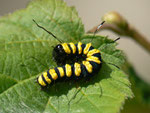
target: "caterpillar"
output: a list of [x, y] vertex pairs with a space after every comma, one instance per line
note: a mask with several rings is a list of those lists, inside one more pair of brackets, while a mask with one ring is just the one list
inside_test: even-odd
[[[60, 80], [58, 79], [66, 78], [81, 79], [79, 78], [89, 77], [93, 76], [95, 72], [99, 71], [100, 68], [102, 63], [100, 51], [92, 46], [91, 43], [86, 44], [82, 44], [81, 42], [76, 43], [78, 44], [70, 43], [62, 43], [62, 41], [57, 39], [57, 37], [43, 27], [37, 24], [35, 20], [33, 20], [36, 24], [39, 27], [43, 29], [50, 34], [60, 42], [60, 44], [56, 45], [53, 50], [53, 55], [54, 59], [58, 65], [62, 65], [57, 67], [48, 70], [48, 71], [37, 77], [37, 83], [42, 87], [46, 87], [54, 82]], [[104, 22], [103, 22], [98, 26], [98, 30], [100, 27]]]
[[56, 49], [55, 47], [54, 51], [57, 52], [56, 50], [60, 50], [62, 54], [64, 53], [71, 56], [74, 55], [83, 55], [85, 56], [85, 60], [84, 60], [80, 63], [76, 62], [72, 64], [66, 64], [62, 66], [58, 67], [53, 68], [55, 69], [50, 69], [46, 72], [45, 72], [37, 78], [37, 81], [40, 86], [45, 87], [53, 82], [58, 80], [59, 79], [64, 77], [77, 79], [85, 77], [91, 76], [100, 69], [100, 67], [102, 63], [100, 51], [97, 49], [93, 49], [95, 48], [91, 46], [91, 43], [86, 44], [82, 44], [81, 42], [76, 43], [78, 44], [70, 43], [69, 44], [65, 43], [60, 44], [62, 47], [63, 52], [59, 49], [58, 48]]

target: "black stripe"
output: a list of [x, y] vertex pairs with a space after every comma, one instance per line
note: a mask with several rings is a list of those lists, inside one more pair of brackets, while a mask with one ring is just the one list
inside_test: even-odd
[[94, 49], [94, 47], [92, 46], [90, 46], [89, 51]]
[[86, 45], [84, 44], [81, 45], [82, 49], [82, 53], [80, 54], [83, 54], [84, 50]]
[[71, 52], [70, 54], [73, 54], [73, 51], [69, 44], [67, 44]]
[[60, 71], [59, 73], [58, 67], [55, 67], [54, 69], [58, 77], [58, 79], [61, 78], [60, 75]]
[[75, 76], [75, 72], [74, 68], [75, 70], [74, 64], [71, 64], [71, 67], [72, 73], [71, 77], [74, 77]]
[[78, 45], [77, 47], [78, 44], [75, 44], [76, 48], [76, 54], [80, 53], [79, 52], [78, 49]]
[[47, 74], [48, 78], [52, 80], [50, 81], [54, 81], [52, 77], [49, 72], [49, 71], [48, 69]]
[[85, 77], [89, 75], [89, 74], [86, 68], [83, 64], [81, 64], [82, 76]]
[[98, 58], [100, 59], [98, 60], [101, 60], [101, 56], [100, 53], [96, 53], [91, 56], [94, 56]]
[[73, 64], [72, 65], [72, 71], [73, 69], [72, 73], [73, 71], [73, 76], [76, 77], [75, 72], [75, 66], [74, 65], [76, 62]]
[[65, 65], [63, 66], [62, 67], [64, 71], [64, 76], [66, 76], [66, 70]]
[[41, 77], [42, 75], [42, 79], [46, 85], [47, 87], [48, 84], [43, 75], [42, 73]]
[[92, 65], [93, 69], [92, 67], [92, 73], [100, 68], [99, 67], [98, 65], [100, 65], [95, 62], [91, 61], [88, 62]]
[[[76, 54], [79, 54], [78, 44], [79, 43], [75, 44], [76, 48]], [[81, 54], [83, 54], [83, 51], [85, 47], [85, 44], [81, 44], [82, 51]]]
[[[92, 55], [98, 57], [101, 62], [102, 62], [101, 54], [99, 53], [94, 54]], [[99, 54], [99, 55], [98, 56], [98, 54]]]

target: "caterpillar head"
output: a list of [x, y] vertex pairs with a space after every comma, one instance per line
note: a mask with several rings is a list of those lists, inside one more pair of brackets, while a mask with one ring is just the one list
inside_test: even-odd
[[64, 64], [63, 61], [65, 61], [66, 55], [66, 54], [61, 44], [58, 44], [58, 46], [57, 44], [55, 48], [54, 46], [53, 53], [53, 57], [57, 64]]

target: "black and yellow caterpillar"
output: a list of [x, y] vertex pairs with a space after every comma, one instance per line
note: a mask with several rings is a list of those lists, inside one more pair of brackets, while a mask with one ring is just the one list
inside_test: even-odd
[[[76, 43], [78, 44], [70, 43], [61, 43], [63, 42], [54, 35], [54, 34], [47, 30], [43, 27], [37, 24], [35, 20], [33, 20], [38, 27], [41, 28], [52, 36], [60, 42], [60, 44], [56, 45], [53, 50], [53, 55], [54, 59], [59, 66], [54, 68], [55, 69], [50, 69], [46, 72], [45, 72], [37, 78], [37, 83], [42, 87], [46, 87], [50, 84], [51, 84], [55, 81], [61, 80], [63, 78], [70, 78], [77, 79], [87, 77], [92, 77], [95, 72], [99, 71], [100, 68], [102, 63], [100, 51], [98, 49], [94, 49], [94, 48], [91, 44], [91, 43], [86, 44], [82, 44], [81, 42]], [[101, 27], [105, 21], [104, 21], [99, 25], [94, 33], [95, 36], [95, 34]]]
[[[53, 82], [58, 80], [62, 78], [72, 78], [76, 79], [93, 76], [94, 73], [98, 71], [99, 71], [100, 68], [102, 63], [100, 51], [98, 49], [94, 49], [94, 48], [91, 44], [91, 43], [86, 44], [82, 44], [81, 42], [76, 43], [78, 44], [70, 43], [63, 43], [59, 44], [54, 48], [53, 53], [54, 58], [57, 63], [63, 65], [59, 67], [55, 67], [54, 69], [50, 69], [46, 72], [45, 72], [41, 75], [38, 78], [37, 76], [37, 81], [40, 86], [45, 87], [52, 83]], [[70, 58], [72, 61], [72, 63], [70, 64], [66, 63]], [[82, 58], [84, 60], [80, 61], [78, 60]]]

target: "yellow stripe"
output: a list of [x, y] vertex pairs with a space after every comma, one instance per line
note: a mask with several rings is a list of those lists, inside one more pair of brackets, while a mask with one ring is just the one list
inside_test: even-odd
[[54, 69], [50, 69], [49, 72], [53, 80], [55, 80], [59, 77], [58, 76]]
[[76, 47], [74, 43], [69, 43], [71, 48], [72, 48], [73, 52], [74, 55], [76, 51]]
[[42, 86], [46, 86], [45, 82], [42, 80], [42, 76], [39, 76], [38, 79], [39, 84]]
[[48, 78], [47, 73], [48, 72], [44, 72], [43, 75], [43, 76], [49, 85], [51, 83], [51, 79]]
[[82, 52], [82, 46], [81, 48], [82, 43], [80, 42], [79, 41], [78, 46], [77, 44], [79, 54], [83, 53]]
[[59, 70], [60, 76], [61, 77], [65, 76], [64, 75], [64, 71], [62, 67], [58, 67], [57, 69]]
[[76, 76], [80, 76], [81, 70], [81, 65], [79, 63], [75, 63], [74, 66], [75, 70], [75, 74]]
[[67, 64], [65, 66], [66, 71], [66, 75], [67, 77], [71, 77], [72, 74], [71, 65]]
[[61, 44], [64, 50], [67, 54], [70, 54], [71, 52], [70, 48], [69, 48], [67, 43], [62, 43], [64, 44]]
[[87, 55], [87, 57], [89, 57], [96, 53], [100, 53], [101, 52], [97, 49], [92, 49], [94, 50], [90, 50]]
[[93, 69], [92, 65], [87, 61], [82, 61], [83, 65], [85, 66], [89, 73], [92, 73], [92, 69]]
[[99, 59], [99, 58], [92, 56], [89, 57], [85, 59], [88, 61], [92, 61], [95, 62], [99, 64], [101, 63]]
[[87, 54], [89, 50], [90, 46], [91, 48], [91, 43], [90, 43], [86, 44], [86, 45], [84, 49], [84, 54]]

